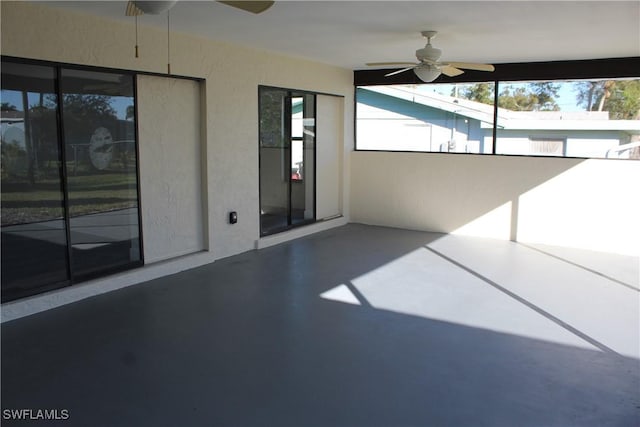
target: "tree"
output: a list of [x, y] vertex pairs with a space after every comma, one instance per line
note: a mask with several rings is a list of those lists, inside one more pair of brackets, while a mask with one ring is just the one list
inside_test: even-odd
[[494, 83], [479, 83], [474, 85], [466, 86], [459, 94], [459, 96], [466, 99], [485, 104], [492, 105], [494, 102]]
[[559, 107], [555, 100], [558, 96], [560, 85], [552, 82], [537, 82], [529, 84], [530, 89], [535, 98], [536, 110], [543, 111], [558, 111]]
[[626, 120], [640, 119], [640, 80], [608, 80], [603, 81], [577, 82], [574, 88], [577, 93], [576, 100], [580, 106], [584, 107], [588, 111], [609, 111], [609, 119]]
[[498, 107], [514, 111], [534, 111], [535, 101], [531, 95], [524, 87], [516, 87], [512, 88], [507, 86], [499, 93], [498, 100]]
[[578, 105], [584, 107], [588, 111], [593, 111], [597, 99], [599, 99], [604, 91], [603, 82], [599, 81], [589, 81], [585, 82], [577, 82], [574, 88], [577, 92], [576, 100]]
[[559, 85], [548, 82], [537, 82], [524, 85], [507, 86], [499, 93], [498, 102], [499, 107], [515, 111], [557, 111], [560, 109], [555, 99], [558, 97]]
[[103, 95], [64, 94], [63, 97], [63, 106], [65, 115], [72, 115], [76, 117], [90, 118], [93, 117], [116, 117], [116, 112], [110, 103], [110, 97]]
[[65, 94], [63, 97], [63, 109], [65, 128], [65, 138], [68, 143], [88, 143], [91, 136], [97, 128], [102, 127], [113, 130], [117, 122], [117, 114], [115, 110], [111, 105], [109, 96], [99, 95]]
[[605, 102], [604, 107], [609, 112], [612, 119], [631, 120], [640, 120], [640, 80], [632, 80], [628, 81], [620, 81], [616, 82], [615, 86], [610, 95]]
[[2, 102], [0, 108], [1, 111], [17, 111], [17, 107], [14, 105], [10, 104], [7, 102]]
[[[559, 107], [556, 101], [560, 86], [551, 82], [535, 82], [526, 84], [508, 85], [500, 92], [498, 99], [498, 107], [508, 109], [514, 111], [558, 111]], [[459, 94], [460, 97], [485, 104], [492, 105], [494, 101], [494, 88], [493, 83], [478, 83], [466, 87]]]

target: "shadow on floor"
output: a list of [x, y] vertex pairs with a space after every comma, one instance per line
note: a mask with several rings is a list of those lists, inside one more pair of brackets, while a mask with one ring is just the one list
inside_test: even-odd
[[213, 264], [11, 322], [2, 325], [2, 408], [68, 409], [70, 417], [63, 425], [124, 426], [495, 426], [638, 425], [640, 418], [640, 367], [637, 359], [388, 311], [324, 300], [318, 295], [438, 239], [441, 235], [356, 225], [350, 225], [282, 245], [221, 260]]

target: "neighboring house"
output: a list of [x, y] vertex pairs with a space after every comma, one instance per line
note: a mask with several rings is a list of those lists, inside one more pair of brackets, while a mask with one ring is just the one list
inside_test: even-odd
[[[357, 89], [357, 148], [365, 150], [418, 151], [445, 152], [492, 153], [494, 106], [436, 93], [418, 92], [405, 87], [371, 86]], [[610, 120], [608, 112], [564, 112], [560, 111], [542, 112], [521, 112], [498, 108], [496, 154], [569, 156], [574, 157], [629, 157], [630, 150], [617, 150], [621, 145], [628, 144], [640, 136], [640, 120]]]

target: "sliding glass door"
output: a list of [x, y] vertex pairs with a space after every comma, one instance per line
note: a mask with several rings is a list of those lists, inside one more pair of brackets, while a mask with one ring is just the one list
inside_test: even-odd
[[287, 100], [288, 94], [286, 90], [260, 88], [260, 208], [261, 234], [268, 234], [273, 231], [288, 227], [289, 221], [289, 175], [291, 166], [289, 133], [290, 121], [285, 118], [290, 116]]
[[2, 298], [23, 296], [63, 284], [69, 280], [66, 222], [64, 212], [64, 194], [62, 158], [57, 121], [57, 97], [55, 68], [2, 62], [1, 117], [1, 199]]
[[67, 185], [69, 201], [69, 218], [72, 271], [76, 277], [94, 275], [102, 271], [115, 268], [140, 260], [134, 105], [133, 75], [62, 69], [61, 79], [62, 103], [65, 148], [68, 174]]
[[134, 77], [127, 74], [70, 69], [54, 66], [2, 61], [2, 130], [1, 134], [2, 162], [2, 301], [7, 301], [67, 285], [78, 281], [141, 264], [141, 253], [139, 233], [137, 158], [135, 123]]
[[261, 235], [272, 234], [315, 221], [315, 94], [276, 88], [260, 87], [259, 91], [260, 103], [260, 207]]

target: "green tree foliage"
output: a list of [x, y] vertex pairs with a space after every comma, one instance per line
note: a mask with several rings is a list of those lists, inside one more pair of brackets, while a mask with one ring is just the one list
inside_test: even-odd
[[[506, 85], [499, 94], [498, 99], [498, 107], [508, 109], [514, 111], [558, 111], [559, 107], [556, 101], [560, 87], [560, 85], [550, 82], [536, 82], [522, 85]], [[467, 86], [458, 93], [460, 97], [485, 104], [492, 105], [494, 101], [494, 87], [493, 83], [479, 83]], [[451, 96], [456, 96], [453, 92]]]
[[479, 83], [472, 85], [467, 86], [458, 94], [462, 98], [490, 105], [493, 105], [494, 101], [494, 83]]
[[560, 86], [549, 82], [537, 82], [524, 85], [507, 86], [499, 93], [498, 100], [498, 107], [508, 109], [514, 111], [556, 111], [560, 110], [556, 100]]
[[608, 111], [610, 119], [627, 120], [640, 119], [640, 80], [610, 80], [606, 81], [599, 81], [577, 82], [574, 88], [577, 93], [576, 100], [580, 106], [584, 107], [588, 111]]
[[604, 109], [610, 112], [610, 119], [632, 120], [636, 120], [640, 119], [640, 80], [635, 80], [631, 81], [620, 81], [616, 82], [614, 89], [604, 103]]
[[559, 107], [556, 101], [560, 88], [560, 84], [549, 82], [536, 82], [528, 85], [535, 100], [535, 108], [540, 111], [558, 111]]

